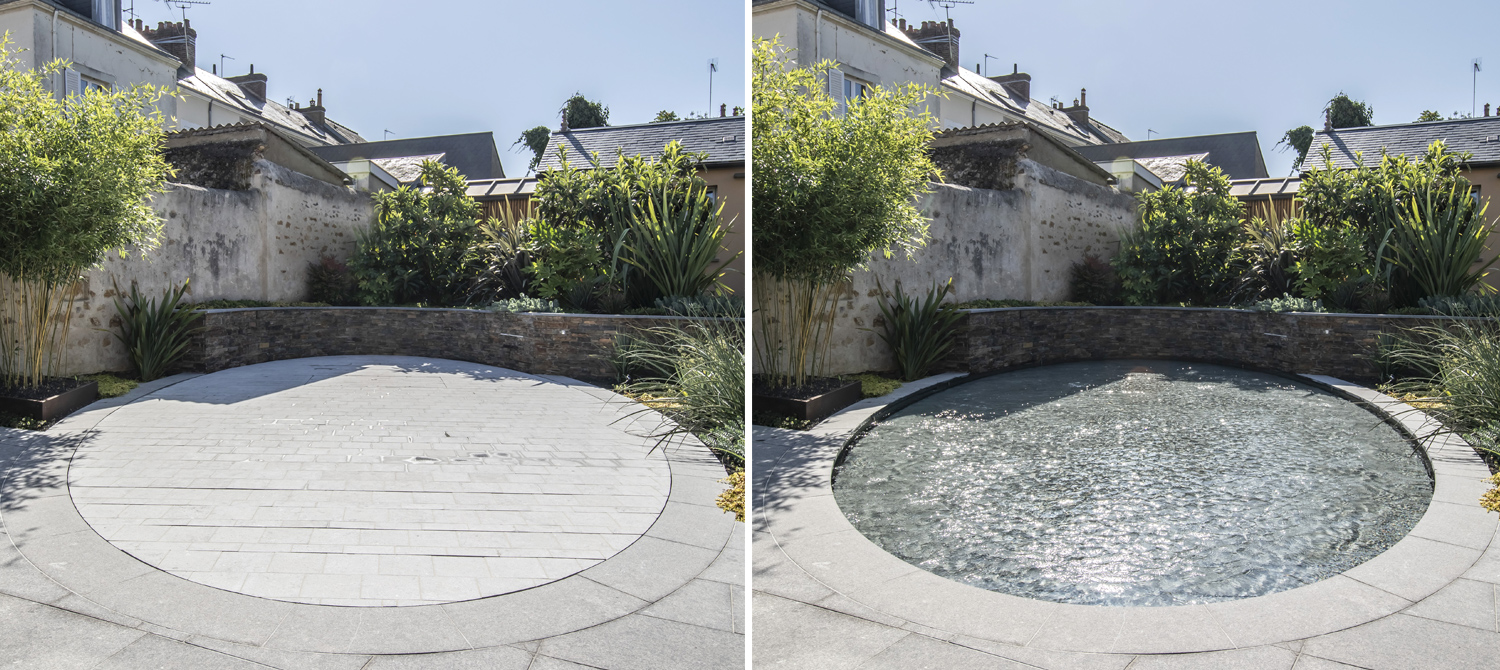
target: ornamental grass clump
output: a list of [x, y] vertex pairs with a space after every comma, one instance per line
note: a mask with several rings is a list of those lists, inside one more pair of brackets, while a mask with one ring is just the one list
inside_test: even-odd
[[83, 271], [102, 262], [109, 251], [146, 250], [155, 247], [164, 222], [147, 201], [162, 190], [174, 170], [162, 157], [164, 117], [154, 106], [168, 90], [145, 85], [91, 90], [59, 99], [49, 83], [60, 77], [67, 64], [57, 60], [35, 70], [15, 57], [7, 35], [0, 42], [0, 196], [0, 387], [36, 388], [63, 364], [64, 342], [71, 322], [74, 287]]
[[1492, 437], [1500, 433], [1500, 323], [1477, 321], [1457, 321], [1440, 326], [1424, 326], [1412, 328], [1386, 342], [1382, 352], [1382, 365], [1389, 369], [1401, 370], [1404, 377], [1390, 383], [1389, 390], [1394, 394], [1415, 398], [1413, 402], [1436, 407], [1448, 431], [1472, 437], [1468, 441], [1477, 449], [1500, 456], [1500, 449]]
[[[124, 346], [142, 381], [151, 381], [162, 377], [185, 353], [193, 335], [200, 330], [196, 324], [204, 317], [198, 306], [182, 302], [189, 285], [185, 282], [180, 286], [167, 290], [159, 300], [154, 297], [146, 298], [132, 285], [128, 304], [116, 296], [115, 304], [122, 322], [122, 330], [116, 336]], [[116, 286], [115, 291], [117, 296], [121, 293]]]
[[955, 337], [957, 325], [964, 315], [954, 305], [942, 301], [954, 288], [950, 278], [947, 283], [940, 285], [934, 284], [921, 299], [905, 294], [899, 281], [891, 292], [879, 289], [884, 298], [879, 305], [885, 325], [881, 338], [892, 349], [898, 371], [904, 381], [913, 381], [925, 377], [936, 364], [940, 362], [951, 348]]
[[650, 328], [637, 335], [623, 336], [617, 348], [617, 366], [633, 375], [619, 387], [622, 392], [642, 400], [651, 408], [664, 413], [672, 420], [652, 432], [660, 447], [693, 434], [732, 465], [743, 465], [745, 452], [745, 339], [743, 322], [738, 320], [691, 321], [681, 326]]

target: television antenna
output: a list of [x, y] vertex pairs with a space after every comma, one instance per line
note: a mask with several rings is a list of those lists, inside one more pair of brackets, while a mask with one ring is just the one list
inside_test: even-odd
[[708, 116], [712, 116], [713, 107], [712, 106], [713, 77], [717, 70], [718, 66], [718, 58], [712, 58], [708, 60], [709, 80], [709, 95], [710, 103], [708, 109]]
[[902, 14], [899, 12], [898, 5], [898, 0], [891, 0], [890, 6], [886, 11], [894, 18], [901, 18]]
[[999, 59], [986, 53], [984, 55], [984, 76], [988, 76], [987, 72], [988, 66], [988, 61], [992, 59]]
[[975, 0], [928, 0], [929, 4], [935, 7], [940, 7], [944, 9], [945, 15], [945, 20], [951, 21], [950, 11], [959, 5], [971, 5], [975, 4]]
[[208, 0], [161, 0], [169, 10], [180, 10], [183, 15], [183, 20], [185, 24], [187, 20], [186, 11], [193, 6], [213, 4]]
[[1148, 142], [1151, 138], [1152, 134], [1160, 134], [1158, 133], [1152, 129], [1148, 129]]
[[220, 64], [219, 71], [220, 76], [228, 77], [228, 73], [224, 61], [227, 60], [237, 60], [233, 57], [228, 57], [227, 55], [221, 54], [221, 60]]
[[1471, 116], [1477, 114], [1477, 74], [1482, 70], [1482, 58], [1475, 57], [1472, 62], [1471, 107]]
[[383, 140], [388, 140], [390, 136], [394, 134], [394, 132], [389, 130], [390, 129], [387, 129], [383, 131], [385, 134]]

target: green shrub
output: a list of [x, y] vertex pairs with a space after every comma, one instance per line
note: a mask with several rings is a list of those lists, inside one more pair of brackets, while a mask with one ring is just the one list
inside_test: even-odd
[[1100, 305], [1119, 305], [1122, 300], [1122, 289], [1118, 275], [1112, 265], [1095, 255], [1085, 255], [1082, 261], [1073, 263], [1070, 269], [1070, 301]]
[[[1386, 354], [1387, 366], [1406, 371], [1408, 377], [1391, 384], [1392, 392], [1433, 398], [1441, 403], [1444, 422], [1449, 429], [1460, 433], [1500, 426], [1500, 325], [1492, 321], [1458, 321], [1441, 326], [1423, 326], [1412, 328], [1398, 335]], [[1475, 447], [1486, 448], [1482, 441], [1476, 441]]]
[[1304, 298], [1319, 300], [1337, 291], [1340, 287], [1373, 271], [1364, 246], [1365, 234], [1351, 226], [1319, 226], [1306, 219], [1298, 219], [1292, 225], [1296, 259], [1292, 269], [1297, 294]]
[[1500, 317], [1500, 296], [1492, 295], [1478, 295], [1470, 293], [1459, 296], [1437, 297], [1429, 297], [1419, 300], [1419, 307], [1435, 314], [1450, 316], [1489, 317]]
[[123, 378], [113, 374], [105, 373], [86, 375], [82, 379], [96, 382], [98, 386], [98, 398], [103, 399], [108, 399], [123, 396], [138, 387], [140, 382]]
[[469, 262], [470, 249], [478, 242], [478, 205], [467, 194], [467, 182], [458, 172], [435, 161], [427, 161], [422, 167], [422, 187], [405, 186], [396, 191], [376, 194], [376, 220], [359, 235], [357, 250], [349, 265], [357, 282], [359, 303], [371, 306], [417, 304], [428, 306], [453, 306], [463, 304], [474, 271]]
[[493, 303], [485, 309], [493, 312], [512, 313], [561, 313], [565, 311], [556, 301], [543, 298], [531, 298], [524, 296], [500, 300]]
[[879, 305], [885, 324], [881, 337], [894, 353], [897, 368], [904, 380], [913, 381], [925, 377], [932, 368], [941, 361], [953, 344], [958, 323], [964, 315], [953, 304], [941, 302], [952, 290], [952, 279], [940, 287], [935, 283], [921, 300], [905, 294], [898, 279], [892, 292], [888, 293], [881, 287], [880, 292], [885, 299]]
[[860, 381], [863, 398], [871, 398], [883, 396], [893, 392], [903, 386], [903, 382], [899, 379], [895, 379], [876, 373], [865, 373], [846, 377], [850, 379]]
[[1197, 161], [1188, 161], [1184, 187], [1167, 186], [1158, 191], [1140, 194], [1140, 225], [1136, 230], [1123, 236], [1121, 252], [1114, 260], [1123, 287], [1125, 303], [1135, 305], [1179, 304], [1217, 305], [1232, 292], [1236, 276], [1229, 262], [1238, 242], [1242, 206], [1230, 193], [1228, 179], [1221, 170]]
[[1239, 269], [1240, 277], [1235, 291], [1240, 297], [1255, 300], [1278, 298], [1288, 295], [1293, 289], [1293, 267], [1296, 263], [1296, 245], [1293, 231], [1296, 221], [1279, 216], [1273, 208], [1273, 214], [1268, 218], [1254, 217], [1244, 224], [1239, 245], [1235, 251], [1232, 263]]
[[1283, 297], [1258, 301], [1252, 306], [1254, 310], [1261, 312], [1328, 312], [1319, 301], [1305, 298]]
[[142, 297], [135, 285], [131, 287], [129, 303], [121, 301], [117, 286], [115, 304], [122, 321], [122, 332], [115, 334], [125, 347], [141, 381], [152, 381], [164, 375], [185, 352], [192, 336], [200, 330], [194, 325], [202, 319], [202, 313], [196, 306], [182, 302], [188, 285], [186, 281], [182, 286], [167, 290], [160, 300]]
[[716, 501], [717, 506], [727, 512], [734, 513], [737, 521], [741, 522], [745, 521], [745, 509], [746, 485], [745, 473], [741, 469], [720, 482], [730, 484], [730, 488], [720, 495]]
[[318, 263], [309, 264], [308, 272], [309, 298], [310, 302], [332, 305], [347, 306], [357, 304], [356, 292], [357, 284], [347, 265], [330, 256], [322, 255]]
[[744, 301], [741, 297], [730, 295], [686, 297], [678, 296], [658, 298], [655, 302], [656, 307], [665, 310], [666, 313], [679, 316], [698, 317], [741, 318], [745, 315]]
[[1466, 294], [1484, 278], [1495, 259], [1478, 264], [1485, 250], [1490, 228], [1485, 216], [1486, 206], [1477, 205], [1466, 180], [1445, 181], [1419, 176], [1411, 185], [1411, 199], [1402, 203], [1394, 219], [1386, 260], [1393, 266], [1393, 292], [1409, 301], [1431, 296], [1454, 296]]
[[475, 274], [468, 289], [466, 300], [471, 304], [488, 304], [502, 299], [527, 295], [530, 290], [530, 274], [526, 269], [531, 265], [534, 250], [529, 231], [530, 222], [534, 219], [535, 204], [530, 202], [524, 215], [516, 212], [507, 202], [500, 207], [500, 217], [490, 217], [480, 224], [478, 230], [478, 242], [471, 250], [471, 261], [475, 268]]
[[693, 297], [726, 289], [720, 280], [726, 266], [740, 255], [729, 256], [715, 267], [715, 260], [724, 249], [723, 242], [729, 229], [721, 224], [722, 204], [715, 204], [706, 184], [690, 184], [684, 189], [675, 189], [664, 183], [659, 189], [648, 194], [644, 203], [635, 205], [631, 210], [625, 261], [638, 270], [644, 281], [650, 284], [656, 294], [668, 297]]

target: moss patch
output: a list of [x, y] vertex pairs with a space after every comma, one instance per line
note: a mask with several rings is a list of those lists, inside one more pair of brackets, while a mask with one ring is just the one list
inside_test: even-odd
[[860, 381], [863, 398], [872, 398], [886, 395], [894, 391], [903, 385], [902, 380], [877, 373], [865, 373], [845, 377], [850, 380]]
[[108, 399], [125, 395], [139, 386], [139, 381], [124, 378], [108, 373], [82, 376], [84, 380], [94, 381], [98, 383], [98, 394], [100, 399]]

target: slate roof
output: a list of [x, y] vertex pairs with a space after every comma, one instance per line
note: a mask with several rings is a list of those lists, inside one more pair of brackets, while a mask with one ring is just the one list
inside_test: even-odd
[[704, 162], [706, 167], [744, 165], [746, 161], [746, 118], [741, 116], [572, 130], [567, 132], [554, 132], [537, 170], [541, 172], [561, 167], [560, 149], [565, 147], [569, 164], [575, 167], [586, 167], [591, 153], [597, 153], [601, 167], [613, 167], [620, 150], [626, 155], [659, 156], [667, 144], [674, 140], [679, 141], [686, 152], [708, 154]]
[[1450, 151], [1471, 152], [1470, 166], [1500, 163], [1500, 116], [1475, 118], [1318, 131], [1314, 137], [1303, 170], [1323, 166], [1322, 148], [1325, 144], [1331, 147], [1334, 166], [1343, 169], [1357, 167], [1357, 154], [1361, 154], [1366, 165], [1374, 165], [1379, 162], [1383, 150], [1392, 155], [1403, 155], [1415, 158], [1423, 154], [1432, 142], [1442, 139]]
[[1207, 163], [1223, 170], [1230, 179], [1243, 179], [1264, 178], [1269, 176], [1255, 131], [1161, 139], [1097, 146], [1076, 147], [1079, 152], [1093, 161], [1103, 162], [1121, 158], [1144, 159], [1208, 153]]
[[1122, 143], [1130, 141], [1122, 133], [1092, 118], [1086, 124], [1078, 125], [1063, 111], [1053, 107], [1045, 101], [1017, 97], [1003, 86], [976, 72], [959, 67], [956, 74], [943, 80], [943, 85], [969, 96], [985, 100], [1046, 130], [1089, 145]]
[[1133, 159], [1138, 163], [1154, 174], [1166, 183], [1175, 184], [1181, 182], [1185, 176], [1188, 161], [1208, 162], [1209, 153], [1201, 153], [1178, 156], [1169, 156]]
[[424, 163], [429, 160], [445, 163], [445, 154], [427, 155], [382, 159], [371, 159], [371, 162], [377, 165], [399, 181], [403, 185], [414, 184], [420, 180]]
[[379, 141], [343, 146], [314, 147], [313, 151], [331, 163], [362, 159], [373, 160], [431, 156], [444, 153], [443, 163], [459, 171], [468, 180], [504, 178], [504, 172], [492, 132], [475, 133]]
[[258, 99], [245, 93], [240, 85], [197, 67], [193, 75], [179, 80], [178, 85], [191, 90], [254, 120], [271, 124], [280, 130], [319, 145], [339, 145], [361, 143], [365, 140], [354, 131], [332, 120], [327, 120], [322, 124], [314, 124], [300, 112], [275, 101]]

